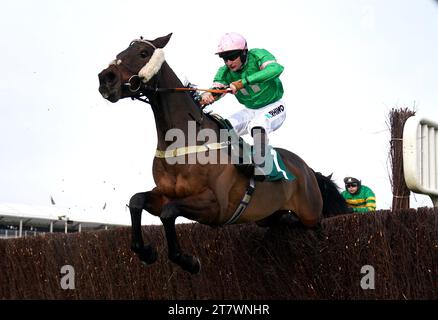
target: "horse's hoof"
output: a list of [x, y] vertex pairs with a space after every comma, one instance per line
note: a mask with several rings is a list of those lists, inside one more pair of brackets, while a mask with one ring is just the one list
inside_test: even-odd
[[197, 274], [199, 273], [201, 269], [201, 265], [200, 260], [196, 257], [188, 255], [183, 255], [181, 258], [180, 263], [179, 263], [182, 269], [191, 273], [192, 274]]
[[151, 246], [149, 245], [138, 251], [137, 254], [142, 263], [146, 265], [152, 264], [157, 260], [158, 256], [157, 251]]

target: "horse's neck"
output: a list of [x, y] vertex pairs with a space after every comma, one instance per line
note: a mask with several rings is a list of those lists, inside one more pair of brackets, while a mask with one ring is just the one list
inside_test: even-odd
[[[158, 92], [149, 97], [154, 114], [156, 124], [158, 143], [158, 149], [163, 150], [167, 148], [173, 141], [165, 141], [166, 133], [171, 129], [180, 129], [186, 138], [192, 133], [195, 128], [196, 134], [200, 129], [207, 128], [217, 129], [217, 125], [209, 119], [202, 116], [202, 112], [189, 95], [183, 92], [178, 93]], [[183, 85], [171, 68], [165, 61], [158, 75], [158, 88], [173, 88], [182, 87]], [[195, 127], [195, 121], [199, 122]]]

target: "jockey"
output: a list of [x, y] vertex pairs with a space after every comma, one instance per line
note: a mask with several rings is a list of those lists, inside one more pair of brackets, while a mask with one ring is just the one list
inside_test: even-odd
[[[275, 57], [265, 49], [252, 49], [248, 50], [247, 43], [244, 37], [236, 33], [226, 33], [220, 40], [216, 54], [223, 59], [225, 65], [219, 68], [214, 78], [213, 87], [222, 89], [229, 87], [237, 100], [246, 107], [228, 118], [238, 135], [250, 133], [254, 141], [254, 172], [256, 180], [262, 180], [271, 173], [272, 156], [270, 150], [268, 138], [269, 133], [278, 129], [283, 123], [286, 117], [285, 103], [281, 100], [283, 93], [283, 87], [279, 77], [285, 68], [277, 62]], [[219, 99], [224, 95], [217, 95], [207, 92], [201, 95], [201, 105], [211, 104]]]
[[356, 178], [352, 177], [344, 177], [345, 190], [341, 193], [350, 209], [351, 208], [352, 212], [358, 212], [362, 213], [376, 210], [376, 198], [374, 192], [368, 187], [362, 184], [360, 180]]

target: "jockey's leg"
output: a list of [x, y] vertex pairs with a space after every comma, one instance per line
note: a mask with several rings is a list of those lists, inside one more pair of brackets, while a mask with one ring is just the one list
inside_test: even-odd
[[[243, 109], [227, 118], [231, 124], [233, 128], [235, 135], [231, 137], [236, 140], [235, 143], [238, 143], [238, 137], [243, 135], [248, 134], [248, 126], [250, 122], [253, 118], [255, 113], [253, 110]], [[252, 162], [252, 158], [251, 151], [248, 145], [244, 143], [242, 149], [238, 148], [234, 149], [233, 159], [232, 160], [238, 170], [246, 176], [248, 177], [252, 177], [254, 172], [254, 166]], [[248, 148], [245, 147], [248, 146]]]
[[253, 157], [255, 166], [254, 171], [255, 179], [259, 181], [265, 180], [266, 176], [270, 174], [272, 169], [272, 156], [268, 147], [269, 145], [268, 135], [265, 128], [257, 126], [252, 128], [251, 132], [254, 142], [254, 148]]
[[242, 136], [248, 133], [248, 126], [254, 117], [255, 113], [255, 111], [250, 109], [243, 109], [233, 114], [227, 118], [233, 127], [233, 128], [239, 136]]

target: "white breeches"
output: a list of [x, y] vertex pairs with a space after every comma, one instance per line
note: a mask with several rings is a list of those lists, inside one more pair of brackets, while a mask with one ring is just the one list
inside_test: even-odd
[[286, 117], [286, 110], [284, 102], [281, 99], [275, 102], [259, 109], [252, 109], [246, 108], [228, 117], [228, 119], [234, 128], [238, 135], [244, 135], [251, 132], [252, 128], [257, 127], [263, 127], [266, 131], [268, 133], [272, 132], [278, 129], [283, 123]]

